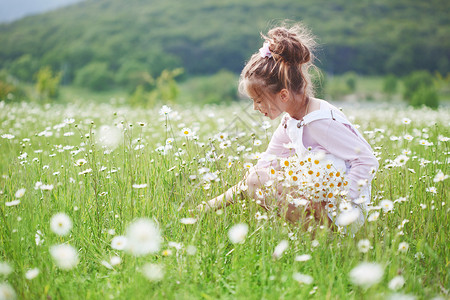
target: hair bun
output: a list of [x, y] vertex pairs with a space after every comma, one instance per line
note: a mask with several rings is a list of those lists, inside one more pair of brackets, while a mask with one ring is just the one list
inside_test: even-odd
[[269, 48], [273, 56], [276, 61], [281, 60], [289, 64], [296, 64], [300, 65], [311, 61], [311, 53], [307, 45], [302, 42], [302, 34], [297, 30], [298, 28], [294, 27], [287, 29], [284, 27], [278, 27], [271, 29], [268, 33], [268, 37], [264, 37], [269, 43]]

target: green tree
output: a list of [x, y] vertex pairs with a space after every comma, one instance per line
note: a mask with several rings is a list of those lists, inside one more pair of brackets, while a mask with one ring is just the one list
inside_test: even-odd
[[413, 96], [416, 91], [423, 87], [429, 87], [433, 86], [433, 76], [427, 71], [421, 70], [423, 71], [416, 71], [409, 74], [404, 80], [404, 89], [403, 98], [410, 103]]
[[404, 79], [404, 91], [403, 96], [404, 100], [408, 101], [412, 106], [417, 107], [423, 105], [429, 106], [430, 107], [437, 108], [439, 104], [439, 98], [437, 90], [433, 76], [427, 71], [414, 71]]
[[178, 95], [179, 89], [177, 84], [175, 78], [183, 73], [184, 71], [181, 67], [173, 70], [163, 70], [159, 77], [155, 80], [155, 87], [150, 93], [150, 102], [155, 103], [159, 100], [161, 100], [164, 102], [174, 102]]
[[398, 79], [395, 75], [391, 74], [385, 76], [383, 82], [383, 91], [390, 99], [391, 97], [391, 96], [397, 92], [398, 80]]
[[344, 75], [346, 87], [347, 87], [349, 93], [353, 93], [356, 91], [357, 81], [357, 74], [354, 72], [346, 72]]
[[435, 88], [422, 86], [417, 91], [416, 90], [412, 96], [411, 103], [410, 101], [411, 106], [415, 107], [419, 107], [424, 105], [429, 107], [432, 108], [438, 108], [439, 104], [439, 97], [436, 89]]
[[53, 74], [53, 72], [49, 66], [47, 66], [40, 69], [36, 75], [36, 89], [40, 98], [43, 99], [56, 99], [59, 95], [59, 89], [61, 78], [61, 73]]
[[108, 64], [103, 62], [93, 62], [83, 67], [77, 71], [74, 82], [77, 86], [88, 88], [92, 90], [98, 91], [102, 91], [107, 89], [111, 87], [113, 83], [113, 77], [112, 73], [109, 69]]
[[16, 77], [21, 80], [26, 81], [31, 81], [33, 77], [33, 75], [37, 72], [39, 67], [37, 62], [34, 60], [30, 54], [26, 54], [21, 56], [17, 59], [13, 61], [9, 67], [9, 72]]

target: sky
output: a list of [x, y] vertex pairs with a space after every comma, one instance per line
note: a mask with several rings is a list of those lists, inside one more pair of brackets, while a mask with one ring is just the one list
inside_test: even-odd
[[41, 13], [78, 2], [82, 1], [84, 0], [0, 0], [0, 23], [8, 23], [19, 19], [28, 15], [38, 14]]

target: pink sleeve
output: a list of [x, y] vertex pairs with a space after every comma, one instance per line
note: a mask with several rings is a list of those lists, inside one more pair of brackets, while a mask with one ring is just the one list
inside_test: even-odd
[[345, 161], [351, 166], [347, 177], [349, 184], [349, 196], [353, 201], [359, 197], [360, 191], [358, 184], [359, 180], [368, 180], [369, 185], [373, 177], [372, 172], [378, 169], [379, 164], [373, 153], [369, 144], [355, 133], [352, 128], [337, 121], [329, 119], [312, 122], [306, 126], [311, 137], [326, 151]]
[[268, 147], [256, 164], [255, 168], [267, 168], [271, 167], [277, 168], [278, 164], [278, 158], [283, 157], [287, 157], [294, 154], [296, 150], [291, 150], [283, 146], [291, 142], [287, 134], [282, 121], [275, 131], [269, 143]]

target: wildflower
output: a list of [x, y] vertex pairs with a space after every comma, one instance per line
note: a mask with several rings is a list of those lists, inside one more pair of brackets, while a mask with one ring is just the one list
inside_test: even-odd
[[357, 245], [358, 247], [359, 252], [366, 253], [370, 250], [371, 246], [370, 241], [366, 239], [362, 239], [364, 240], [360, 240]]
[[413, 136], [412, 136], [408, 134], [406, 134], [405, 136], [404, 134], [404, 139], [410, 141], [414, 140], [413, 139]]
[[299, 262], [307, 261], [311, 259], [311, 255], [307, 254], [302, 254], [304, 255], [299, 255], [295, 257], [295, 261], [301, 261]]
[[293, 279], [297, 281], [298, 283], [303, 284], [301, 283], [308, 284], [312, 284], [313, 280], [313, 276], [312, 278], [311, 276], [299, 273], [294, 273], [293, 275]]
[[246, 224], [241, 223], [233, 226], [232, 226], [228, 232], [228, 236], [231, 242], [236, 244], [237, 243], [243, 243], [248, 232], [248, 225]]
[[197, 219], [195, 218], [184, 218], [180, 219], [180, 222], [183, 224], [190, 225], [196, 223]]
[[411, 122], [411, 120], [410, 119], [405, 117], [406, 118], [402, 118], [402, 123], [406, 125], [410, 124]]
[[169, 249], [165, 249], [167, 250], [163, 250], [162, 253], [163, 256], [171, 256], [172, 255], [172, 251]]
[[69, 233], [72, 228], [72, 222], [70, 218], [64, 213], [58, 213], [51, 218], [50, 223], [50, 227], [53, 232], [61, 236], [67, 235]]
[[393, 207], [393, 202], [390, 200], [385, 199], [380, 202], [380, 205], [385, 213], [393, 210], [394, 206]]
[[20, 188], [22, 189], [17, 190], [15, 194], [16, 199], [17, 198], [20, 198], [24, 196], [26, 189], [24, 188]]
[[244, 167], [245, 169], [249, 169], [253, 167], [253, 164], [251, 163], [246, 162], [248, 163], [244, 163]]
[[404, 280], [403, 276], [399, 275], [399, 276], [394, 277], [389, 283], [388, 285], [389, 289], [394, 290], [394, 291], [400, 289], [405, 283], [405, 278]]
[[182, 132], [182, 135], [188, 137], [192, 137], [194, 134], [192, 130], [186, 127], [184, 128], [183, 128], [181, 132]]
[[406, 253], [408, 251], [409, 245], [407, 242], [401, 242], [399, 245], [398, 251], [404, 253]]
[[351, 270], [349, 276], [350, 276], [350, 280], [353, 284], [361, 286], [367, 288], [379, 282], [382, 278], [384, 272], [382, 267], [379, 264], [375, 263], [363, 262]]
[[126, 249], [127, 245], [127, 238], [124, 236], [116, 236], [112, 239], [111, 243], [111, 247], [114, 249], [118, 250], [122, 250]]
[[427, 190], [425, 191], [435, 194], [437, 194], [437, 190], [436, 187], [429, 187], [425, 189]]
[[113, 269], [112, 265], [108, 262], [104, 260], [102, 260], [101, 263], [102, 265], [109, 269]]
[[11, 266], [6, 262], [0, 262], [0, 275], [8, 276], [13, 270]]
[[315, 248], [319, 246], [319, 241], [315, 240], [314, 239], [311, 243], [311, 245], [314, 249]]
[[143, 274], [148, 280], [153, 281], [159, 281], [163, 279], [164, 275], [164, 269], [162, 265], [158, 264], [146, 263], [142, 268], [142, 272]]
[[87, 163], [86, 159], [78, 159], [75, 163], [76, 166], [82, 166]]
[[46, 185], [48, 184], [42, 184], [42, 182], [39, 186], [40, 189], [43, 190], [49, 191], [53, 190], [54, 186], [52, 184]]
[[9, 300], [17, 299], [16, 298], [16, 294], [14, 290], [9, 283], [3, 282], [4, 283], [0, 283], [0, 299]]
[[5, 139], [13, 139], [15, 136], [11, 134], [2, 134], [1, 137]]
[[442, 142], [446, 142], [450, 140], [450, 138], [440, 135], [438, 136], [438, 140]]
[[262, 145], [262, 142], [259, 140], [255, 140], [253, 144], [254, 146], [258, 146]]
[[360, 212], [359, 210], [355, 208], [345, 212], [340, 213], [336, 221], [336, 224], [340, 226], [347, 226], [356, 221], [360, 216]]
[[450, 175], [444, 175], [444, 173], [440, 170], [438, 170], [438, 172], [434, 178], [433, 181], [436, 182], [440, 182], [445, 180], [450, 177], [448, 176]]
[[110, 264], [113, 266], [117, 265], [121, 263], [121, 258], [118, 256], [112, 256], [110, 259]]
[[136, 189], [143, 189], [147, 187], [147, 184], [143, 183], [145, 184], [133, 184], [132, 187]]
[[11, 206], [15, 206], [19, 204], [20, 204], [20, 200], [12, 200], [14, 201], [6, 202], [5, 201], [5, 205], [9, 207]]
[[422, 259], [426, 256], [421, 252], [418, 252], [413, 256], [417, 259]]
[[44, 240], [41, 239], [42, 234], [40, 230], [37, 230], [37, 231], [35, 235], [35, 242], [37, 246], [41, 245], [42, 244]]
[[163, 105], [159, 112], [160, 115], [163, 116], [168, 116], [172, 111], [172, 109], [166, 105]]
[[400, 166], [404, 166], [409, 159], [409, 157], [405, 155], [402, 154], [400, 155], [394, 159], [394, 161], [395, 165]]
[[274, 251], [272, 255], [274, 259], [277, 259], [281, 257], [283, 253], [288, 247], [288, 242], [287, 240], [283, 240], [275, 247]]
[[127, 233], [126, 238], [127, 236], [128, 244], [127, 249], [136, 256], [152, 253], [159, 251], [162, 238], [161, 237], [158, 227], [149, 219], [142, 218], [137, 220], [128, 226]]
[[39, 275], [39, 271], [40, 272], [38, 268], [35, 268], [28, 270], [25, 275], [26, 279], [31, 280], [35, 278]]
[[68, 270], [74, 268], [78, 263], [78, 256], [77, 252], [74, 247], [71, 246], [67, 244], [62, 244], [54, 246], [50, 247], [50, 252], [55, 262], [58, 266], [60, 268], [64, 270]]
[[424, 146], [432, 146], [433, 144], [433, 143], [423, 139], [419, 141], [420, 144]]

